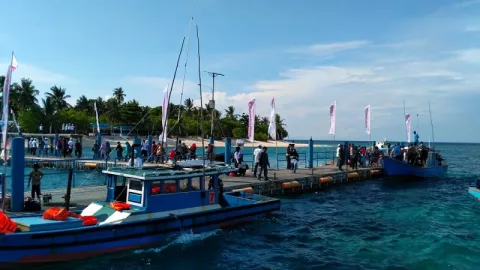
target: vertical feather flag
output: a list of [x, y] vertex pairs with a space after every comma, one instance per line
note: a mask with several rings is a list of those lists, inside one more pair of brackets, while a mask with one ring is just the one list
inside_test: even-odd
[[330, 107], [330, 127], [329, 134], [331, 135], [335, 135], [335, 130], [336, 112], [336, 100]]
[[368, 105], [367, 107], [366, 105], [365, 112], [365, 124], [366, 132], [369, 136], [371, 134], [370, 125], [371, 117], [370, 113], [371, 115], [370, 105]]
[[411, 141], [411, 133], [410, 135], [411, 127], [411, 119], [410, 114], [406, 114], [405, 116], [405, 120], [407, 136], [407, 142], [410, 143]]
[[100, 133], [99, 118], [98, 114], [98, 110], [96, 104], [96, 102], [94, 102], [94, 108], [96, 115], [96, 119], [97, 131], [99, 135]]
[[248, 140], [253, 143], [254, 141], [254, 135], [255, 117], [255, 98], [254, 98], [250, 100], [248, 104], [249, 113], [248, 132]]
[[168, 102], [168, 85], [167, 85], [164, 90], [164, 98], [162, 106], [162, 132], [160, 136], [159, 137], [159, 141], [163, 142], [167, 142], [167, 126], [168, 122], [167, 122]]
[[8, 67], [6, 76], [4, 81], [3, 94], [3, 104], [2, 127], [2, 145], [3, 147], [2, 156], [6, 159], [7, 137], [8, 126], [9, 106], [9, 95], [11, 82], [12, 72], [16, 70], [18, 66], [18, 64], [14, 54], [12, 53], [11, 63]]
[[270, 121], [268, 129], [268, 133], [273, 140], [277, 140], [277, 130], [275, 118], [276, 115], [275, 110], [275, 100], [276, 99], [272, 98], [271, 105], [271, 110]]

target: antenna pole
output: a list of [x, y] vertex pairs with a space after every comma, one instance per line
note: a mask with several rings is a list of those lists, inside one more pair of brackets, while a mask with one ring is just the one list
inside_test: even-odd
[[429, 110], [431, 125], [431, 131], [432, 135], [433, 147], [435, 150], [435, 145], [434, 130], [433, 122], [432, 117], [431, 109], [430, 104], [430, 100], [429, 102]]
[[206, 72], [212, 77], [212, 106], [211, 125], [211, 136], [210, 143], [213, 143], [214, 126], [215, 112], [215, 102], [214, 98], [215, 86], [215, 77], [220, 76], [224, 76], [224, 74], [219, 73], [215, 72], [211, 72], [205, 71]]

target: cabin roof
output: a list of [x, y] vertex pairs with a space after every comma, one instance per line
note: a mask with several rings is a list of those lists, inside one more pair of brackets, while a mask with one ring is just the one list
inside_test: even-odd
[[[114, 175], [137, 179], [139, 180], [146, 181], [174, 180], [187, 178], [200, 177], [204, 175], [204, 172], [202, 168], [197, 168], [187, 167], [184, 165], [183, 169], [179, 170], [162, 168], [161, 169], [133, 168], [111, 168], [107, 170], [103, 170], [102, 173], [109, 175]], [[227, 174], [236, 171], [237, 169], [231, 166], [227, 166], [222, 163], [222, 165], [213, 164], [213, 166], [207, 167], [205, 169], [205, 176], [209, 176], [219, 174]]]

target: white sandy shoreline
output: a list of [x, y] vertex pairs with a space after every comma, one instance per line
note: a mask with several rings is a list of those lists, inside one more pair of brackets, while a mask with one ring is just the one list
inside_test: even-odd
[[[248, 142], [245, 143], [245, 146], [257, 146], [260, 144], [269, 148], [278, 147], [287, 147], [290, 142], [284, 141], [269, 141], [265, 142], [259, 141], [255, 141], [254, 143]], [[116, 142], [121, 142], [123, 145], [127, 140], [131, 145], [133, 142], [133, 137], [109, 136], [102, 136], [102, 141], [109, 140], [112, 146], [116, 144]], [[192, 145], [194, 142], [197, 146], [197, 147], [201, 146], [202, 142], [201, 138], [191, 137], [179, 137], [179, 140], [186, 143], [188, 145]], [[93, 146], [93, 142], [97, 139], [93, 136], [84, 136], [82, 139], [82, 143], [84, 147]], [[217, 147], [225, 147], [225, 140], [215, 140], [213, 144]], [[170, 146], [175, 145], [176, 140], [168, 138], [167, 141], [167, 147]], [[300, 143], [295, 143], [295, 147], [308, 147], [308, 144]], [[207, 146], [210, 140], [206, 139], [204, 141], [205, 146]], [[153, 141], [158, 142], [158, 137], [153, 137]], [[232, 139], [232, 146], [235, 146], [235, 139]], [[146, 137], [140, 137], [141, 140], [146, 140]]]

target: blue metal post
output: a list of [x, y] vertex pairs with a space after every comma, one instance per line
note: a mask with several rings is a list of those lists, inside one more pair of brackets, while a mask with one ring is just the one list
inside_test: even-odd
[[59, 138], [59, 137], [58, 133], [55, 133], [53, 141], [53, 146], [52, 144], [54, 151], [54, 156], [58, 156], [59, 155], [58, 150], [56, 146], [58, 142]]
[[152, 152], [152, 137], [150, 134], [148, 137], [148, 143], [147, 154], [148, 152], [147, 157], [148, 157], [147, 161], [150, 161], [151, 160]]
[[214, 140], [213, 136], [211, 136], [209, 142], [209, 143], [213, 145], [214, 144]]
[[98, 135], [97, 133], [97, 137], [96, 141], [97, 139], [98, 148], [98, 152], [96, 154], [98, 155], [96, 155], [99, 160], [101, 158], [99, 153], [98, 153], [100, 149], [102, 142], [102, 135], [100, 132]]
[[11, 144], [12, 145], [11, 152], [12, 157], [11, 164], [12, 171], [11, 184], [11, 212], [18, 212], [23, 211], [24, 207], [24, 203], [25, 169], [25, 151], [24, 138], [20, 137], [14, 137]]
[[231, 138], [229, 137], [227, 137], [225, 143], [225, 151], [224, 162], [229, 165], [231, 164]]
[[308, 144], [308, 168], [313, 168], [313, 155], [314, 157], [313, 153], [314, 149], [313, 145], [313, 141], [312, 137], [311, 137]]

